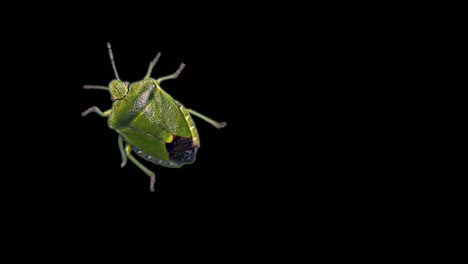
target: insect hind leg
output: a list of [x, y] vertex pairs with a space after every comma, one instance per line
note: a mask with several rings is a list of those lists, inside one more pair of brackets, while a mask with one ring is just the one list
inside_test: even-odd
[[127, 161], [127, 158], [123, 144], [124, 140], [122, 136], [120, 135], [119, 134], [118, 140], [118, 144], [119, 148], [122, 158], [121, 168], [122, 168], [126, 165]]
[[125, 153], [128, 158], [131, 161], [146, 174], [150, 177], [150, 191], [153, 192], [154, 192], [155, 177], [155, 173], [146, 168], [143, 164], [142, 164], [132, 155], [131, 154], [132, 149], [131, 145], [127, 144], [125, 148]]
[[222, 128], [226, 126], [228, 124], [225, 122], [218, 122], [196, 111], [192, 109], [188, 109], [188, 107], [186, 110], [193, 115], [198, 116], [196, 117], [200, 118], [206, 122], [207, 122], [216, 128]]

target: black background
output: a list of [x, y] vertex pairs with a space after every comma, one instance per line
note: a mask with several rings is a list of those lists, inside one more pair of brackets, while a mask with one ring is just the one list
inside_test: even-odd
[[[3, 168], [0, 180], [3, 220], [21, 226], [13, 231], [14, 238], [19, 238], [22, 252], [32, 233], [39, 233], [33, 249], [56, 231], [60, 235], [54, 240], [68, 248], [80, 250], [71, 257], [84, 255], [82, 249], [62, 242], [84, 237], [85, 244], [99, 243], [95, 248], [101, 251], [104, 245], [97, 237], [109, 238], [126, 247], [147, 238], [164, 244], [166, 236], [177, 241], [167, 245], [177, 249], [181, 241], [194, 246], [205, 246], [200, 241], [209, 240], [203, 253], [214, 251], [226, 258], [251, 258], [243, 254], [253, 252], [262, 258], [284, 254], [288, 260], [299, 251], [310, 252], [310, 243], [328, 246], [347, 238], [362, 237], [360, 233], [348, 236], [346, 232], [361, 232], [360, 226], [388, 217], [374, 214], [376, 208], [386, 208], [367, 189], [380, 194], [387, 187], [380, 179], [390, 182], [398, 173], [387, 173], [395, 166], [379, 164], [383, 140], [373, 122], [381, 119], [376, 107], [365, 105], [368, 100], [378, 105], [385, 96], [375, 97], [382, 83], [392, 78], [379, 79], [380, 63], [389, 61], [382, 54], [393, 48], [379, 48], [386, 38], [376, 39], [374, 35], [382, 30], [379, 26], [358, 33], [374, 20], [363, 19], [362, 25], [350, 23], [361, 14], [344, 10], [344, 20], [335, 9], [307, 8], [284, 3], [253, 6], [234, 3], [219, 5], [195, 3], [193, 7], [179, 2], [172, 8], [155, 2], [151, 6], [115, 3], [101, 10], [96, 6], [74, 6], [70, 3], [47, 5], [41, 2], [38, 8], [29, 3], [10, 16], [6, 8], [2, 28], [2, 107]], [[104, 110], [112, 105], [106, 91], [82, 89], [85, 84], [106, 85], [114, 77], [105, 42], [111, 42], [120, 78], [131, 82], [140, 80], [157, 52], [163, 53], [153, 72], [155, 77], [173, 73], [182, 62], [187, 65], [178, 79], [164, 82], [161, 87], [181, 103], [219, 121], [227, 121], [227, 127], [218, 130], [194, 116], [202, 144], [195, 163], [178, 169], [170, 169], [141, 161], [157, 175], [156, 192], [149, 192], [149, 178], [131, 163], [122, 169], [116, 133], [107, 127], [106, 119], [93, 114], [82, 118], [81, 112], [94, 104]], [[160, 247], [151, 244], [150, 257], [158, 257]], [[135, 239], [121, 239], [126, 234], [134, 235]], [[28, 235], [24, 238], [17, 235], [21, 230]], [[294, 251], [281, 251], [289, 245]], [[370, 142], [373, 148], [366, 148], [366, 142]], [[373, 118], [365, 119], [370, 111]], [[267, 251], [259, 249], [266, 244]]]
[[[322, 226], [341, 226], [340, 220], [346, 218], [347, 199], [359, 192], [352, 188], [353, 173], [362, 173], [361, 169], [353, 170], [356, 146], [348, 146], [349, 142], [360, 144], [349, 131], [356, 117], [346, 111], [353, 108], [339, 106], [353, 91], [347, 75], [340, 73], [336, 67], [351, 68], [356, 66], [339, 53], [349, 41], [338, 32], [325, 28], [334, 22], [321, 18], [306, 22], [311, 15], [281, 9], [272, 12], [263, 6], [259, 9], [240, 5], [235, 8], [206, 6], [188, 13], [175, 9], [140, 7], [134, 13], [119, 5], [117, 11], [88, 9], [77, 13], [64, 11], [32, 19], [25, 24], [17, 23], [4, 34], [3, 63], [7, 65], [6, 82], [2, 100], [5, 160], [1, 188], [5, 203], [13, 209], [9, 215], [25, 212], [31, 215], [20, 219], [43, 219], [55, 226], [70, 224], [72, 232], [88, 234], [83, 226], [97, 227], [119, 236], [122, 229], [154, 239], [161, 231], [195, 233], [192, 242], [207, 238], [216, 243], [239, 239], [256, 251], [256, 241], [284, 244], [295, 240], [294, 234], [303, 234], [311, 227], [310, 216], [319, 222], [314, 229], [329, 231]], [[111, 107], [110, 95], [104, 91], [82, 89], [85, 84], [106, 85], [114, 78], [106, 46], [111, 41], [120, 79], [132, 82], [140, 80], [146, 73], [149, 63], [159, 51], [162, 55], [152, 73], [156, 77], [173, 73], [183, 61], [186, 67], [177, 79], [164, 82], [162, 88], [187, 107], [192, 108], [216, 120], [228, 122], [224, 129], [216, 129], [194, 116], [201, 142], [196, 162], [178, 169], [165, 168], [140, 159], [157, 177], [154, 194], [149, 191], [149, 178], [132, 163], [120, 168], [121, 158], [117, 143], [117, 133], [108, 128], [106, 119], [94, 114], [82, 117], [81, 112], [94, 105], [104, 110]], [[225, 249], [230, 257], [238, 255], [233, 249]], [[136, 220], [130, 225], [126, 224], [127, 219]], [[282, 236], [291, 236], [285, 240], [277, 239]]]
[[[199, 240], [226, 241], [231, 237], [241, 238], [249, 233], [245, 227], [250, 226], [260, 232], [266, 228], [264, 220], [268, 212], [276, 214], [278, 206], [289, 206], [283, 201], [293, 189], [287, 187], [287, 177], [295, 175], [290, 171], [279, 170], [280, 165], [297, 166], [282, 160], [289, 155], [278, 131], [283, 127], [288, 127], [288, 118], [276, 101], [283, 96], [271, 96], [279, 92], [288, 78], [283, 77], [274, 69], [283, 67], [278, 58], [290, 56], [268, 36], [279, 27], [265, 24], [261, 19], [251, 24], [249, 16], [207, 11], [189, 16], [178, 12], [162, 17], [155, 11], [132, 13], [124, 8], [119, 12], [88, 12], [74, 14], [63, 12], [55, 16], [33, 20], [24, 28], [16, 24], [3, 50], [4, 58], [8, 58], [8, 79], [12, 88], [5, 91], [2, 105], [5, 109], [4, 139], [9, 158], [5, 161], [1, 187], [5, 203], [10, 209], [8, 215], [22, 216], [12, 218], [16, 224], [28, 219], [27, 230], [38, 233], [63, 230], [64, 241], [76, 236], [85, 238], [86, 243], [92, 243], [97, 234], [109, 233], [111, 237], [128, 234], [159, 240], [163, 232], [196, 234], [191, 241], [198, 245]], [[111, 42], [120, 78], [131, 82], [141, 80], [146, 73], [149, 63], [158, 52], [162, 54], [152, 74], [156, 77], [173, 73], [183, 61], [186, 65], [179, 78], [162, 83], [162, 88], [184, 105], [219, 121], [228, 122], [225, 128], [217, 129], [194, 116], [201, 142], [195, 163], [176, 169], [165, 168], [140, 159], [157, 176], [154, 194], [149, 191], [149, 177], [129, 161], [124, 168], [120, 168], [121, 158], [117, 143], [117, 133], [108, 128], [106, 119], [94, 114], [82, 118], [81, 113], [92, 105], [105, 110], [112, 106], [107, 91], [82, 89], [85, 84], [106, 85], [114, 78], [106, 44]], [[137, 240], [123, 240], [121, 245], [134, 244]], [[271, 81], [272, 76], [279, 77], [280, 83]]]

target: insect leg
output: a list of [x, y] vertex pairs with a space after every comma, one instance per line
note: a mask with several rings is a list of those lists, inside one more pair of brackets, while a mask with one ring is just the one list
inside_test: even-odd
[[150, 65], [148, 69], [147, 73], [144, 78], [146, 79], [150, 77], [152, 72], [153, 68], [158, 60], [161, 54], [159, 51], [156, 56], [150, 63]]
[[127, 161], [127, 157], [125, 153], [124, 146], [123, 148], [123, 143], [124, 141], [122, 136], [120, 134], [118, 138], [118, 143], [119, 149], [121, 153], [122, 159], [121, 168], [122, 168], [126, 165]]
[[201, 114], [191, 109], [185, 109], [188, 111], [192, 114], [211, 124], [212, 125], [217, 128], [222, 128], [226, 126], [228, 124], [225, 122], [217, 122], [212, 119], [207, 117], [207, 116]]
[[92, 112], [94, 112], [98, 114], [103, 117], [105, 117], [109, 116], [112, 110], [110, 109], [103, 112], [98, 108], [98, 107], [94, 106], [87, 109], [87, 110], [81, 113], [81, 114], [83, 117]]
[[132, 149], [130, 145], [128, 143], [125, 148], [125, 152], [127, 157], [138, 167], [149, 176], [151, 180], [150, 185], [150, 191], [153, 192], [154, 192], [155, 175], [154, 172], [153, 172], [148, 169], [137, 160], [131, 154]]
[[182, 62], [181, 64], [176, 72], [170, 75], [158, 78], [156, 81], [158, 84], [162, 82], [163, 81], [170, 79], [176, 79], [181, 72], [185, 66], [184, 62], [183, 64]]

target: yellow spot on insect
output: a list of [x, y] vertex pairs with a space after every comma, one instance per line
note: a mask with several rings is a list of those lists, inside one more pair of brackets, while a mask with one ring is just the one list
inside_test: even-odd
[[173, 140], [174, 139], [172, 134], [168, 133], [167, 133], [166, 137], [163, 139], [165, 143], [171, 143]]

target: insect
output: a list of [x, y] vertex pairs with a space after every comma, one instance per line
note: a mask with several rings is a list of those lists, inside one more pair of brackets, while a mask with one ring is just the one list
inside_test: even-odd
[[95, 85], [84, 85], [83, 89], [99, 89], [109, 91], [113, 102], [110, 110], [102, 111], [95, 105], [82, 112], [83, 117], [93, 112], [103, 117], [107, 117], [108, 126], [118, 133], [118, 145], [122, 159], [121, 168], [127, 164], [127, 158], [150, 177], [150, 191], [154, 192], [155, 174], [141, 163], [132, 155], [132, 150], [142, 158], [155, 164], [171, 168], [179, 168], [184, 165], [194, 163], [197, 151], [200, 146], [200, 140], [192, 115], [196, 116], [209, 123], [216, 128], [222, 128], [226, 126], [226, 122], [217, 122], [210, 118], [191, 109], [186, 108], [179, 102], [174, 99], [160, 87], [160, 83], [170, 79], [176, 79], [186, 65], [182, 62], [175, 73], [155, 79], [151, 77], [152, 70], [162, 53], [158, 52], [155, 58], [151, 61], [146, 74], [142, 80], [131, 83], [122, 81], [119, 77], [110, 43], [107, 43], [108, 52], [115, 76], [107, 86]]

